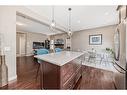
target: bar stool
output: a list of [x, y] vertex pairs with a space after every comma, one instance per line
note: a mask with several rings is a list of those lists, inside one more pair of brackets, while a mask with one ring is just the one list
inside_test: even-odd
[[[37, 49], [35, 52], [36, 55], [42, 55], [50, 53], [49, 52], [49, 50], [45, 49]], [[37, 79], [40, 67], [40, 64], [42, 64], [42, 60], [37, 59], [37, 63], [39, 63], [39, 65], [37, 71], [36, 79]]]

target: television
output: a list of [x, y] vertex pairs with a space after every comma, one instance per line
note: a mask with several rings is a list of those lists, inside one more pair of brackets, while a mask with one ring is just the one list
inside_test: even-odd
[[55, 42], [55, 44], [64, 44], [64, 40], [62, 39], [56, 39]]
[[44, 48], [44, 42], [33, 42], [33, 49], [39, 49]]

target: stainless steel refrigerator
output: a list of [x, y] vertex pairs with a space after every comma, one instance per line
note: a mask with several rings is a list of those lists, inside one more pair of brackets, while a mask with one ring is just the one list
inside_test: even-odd
[[116, 89], [126, 89], [126, 82], [127, 66], [127, 62], [126, 57], [127, 59], [126, 55], [127, 51], [126, 53], [127, 43], [126, 35], [127, 29], [126, 25], [127, 26], [125, 22], [123, 22], [119, 24], [118, 25], [115, 32], [114, 41], [114, 47], [115, 51], [114, 56], [115, 57], [114, 64], [115, 71], [114, 74], [114, 81]]

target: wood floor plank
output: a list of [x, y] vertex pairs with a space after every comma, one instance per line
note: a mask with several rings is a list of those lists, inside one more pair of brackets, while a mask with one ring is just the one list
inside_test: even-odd
[[83, 66], [82, 68], [83, 74], [82, 79], [81, 79], [79, 84], [78, 82], [78, 88], [76, 89], [115, 89], [113, 81], [113, 72], [100, 69], [92, 68], [94, 67]]

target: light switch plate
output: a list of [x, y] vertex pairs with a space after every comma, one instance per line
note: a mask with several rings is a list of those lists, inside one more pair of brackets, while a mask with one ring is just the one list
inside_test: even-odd
[[11, 48], [9, 47], [4, 47], [4, 51], [6, 52], [11, 50]]

